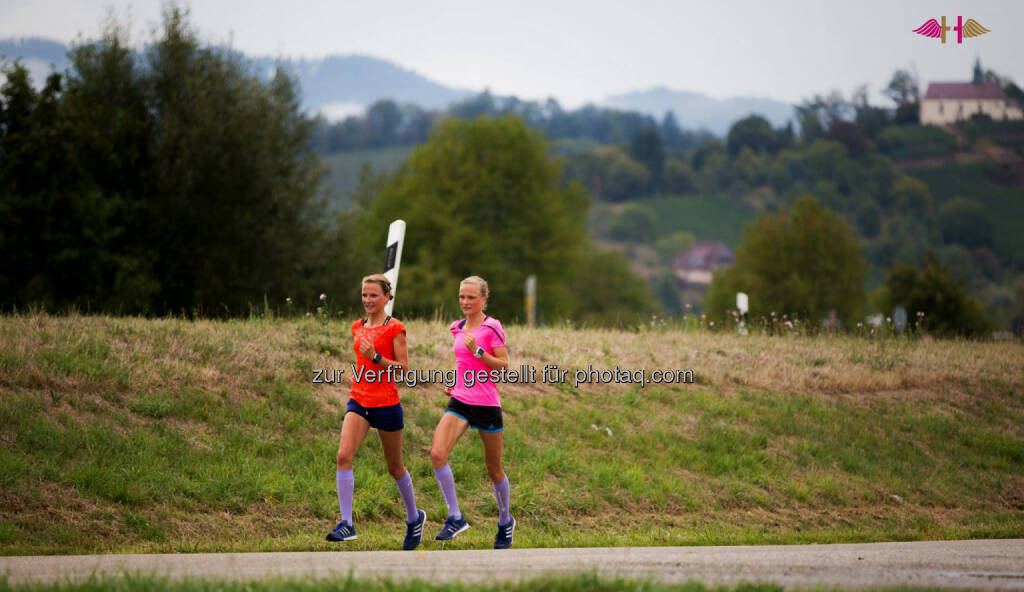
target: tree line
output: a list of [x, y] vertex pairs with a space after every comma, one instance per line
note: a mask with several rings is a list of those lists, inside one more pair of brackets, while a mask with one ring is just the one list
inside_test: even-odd
[[[623, 255], [594, 249], [583, 227], [590, 199], [579, 185], [566, 182], [545, 138], [516, 115], [435, 121], [429, 138], [396, 175], [362, 178], [354, 210], [339, 214], [326, 209], [323, 167], [315, 150], [315, 122], [300, 111], [297, 85], [280, 67], [270, 80], [257, 74], [241, 56], [199, 43], [182, 10], [170, 7], [156, 39], [141, 53], [128, 48], [123, 30], [111, 24], [101, 40], [73, 47], [68, 72], [51, 74], [40, 92], [34, 89], [26, 69], [17, 63], [6, 66], [0, 101], [0, 307], [7, 312], [28, 307], [128, 314], [238, 316], [263, 308], [311, 310], [316, 305], [339, 314], [358, 309], [358, 277], [381, 269], [387, 224], [399, 216], [409, 220], [399, 311], [407, 315], [457, 314], [454, 297], [460, 278], [474, 273], [488, 277], [494, 293], [489, 311], [511, 321], [522, 315], [522, 281], [531, 274], [539, 277], [538, 307], [542, 319], [609, 323], [649, 316], [657, 307]], [[390, 126], [384, 108], [372, 112], [372, 125]]]
[[253, 303], [312, 293], [315, 286], [337, 281], [329, 261], [332, 236], [319, 185], [325, 171], [309, 148], [313, 122], [299, 110], [296, 84], [280, 69], [268, 82], [254, 75], [240, 56], [201, 45], [178, 9], [168, 10], [161, 34], [143, 54], [128, 48], [124, 31], [112, 24], [100, 41], [78, 45], [71, 52], [68, 72], [51, 74], [40, 92], [33, 88], [26, 69], [17, 63], [7, 66], [0, 94], [0, 286], [4, 310], [25, 306], [133, 313], [241, 314]]

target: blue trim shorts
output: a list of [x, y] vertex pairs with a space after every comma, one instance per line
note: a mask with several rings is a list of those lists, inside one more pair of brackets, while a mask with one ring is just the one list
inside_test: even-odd
[[402, 430], [404, 427], [404, 415], [402, 407], [400, 403], [391, 406], [379, 407], [364, 407], [350, 397], [347, 404], [346, 413], [355, 413], [361, 416], [369, 422], [371, 428], [375, 428], [379, 430], [388, 432]]
[[451, 396], [445, 412], [452, 414], [468, 422], [471, 429], [478, 429], [485, 433], [494, 433], [503, 431], [503, 417], [501, 407], [470, 405], [459, 400]]

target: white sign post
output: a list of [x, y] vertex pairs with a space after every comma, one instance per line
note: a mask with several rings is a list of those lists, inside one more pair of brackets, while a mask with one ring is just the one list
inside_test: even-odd
[[527, 326], [534, 327], [536, 320], [536, 275], [531, 275], [527, 277], [525, 284], [525, 305], [527, 322]]
[[748, 295], [741, 292], [736, 294], [736, 305], [739, 318], [739, 322], [738, 331], [740, 335], [747, 335], [748, 331], [745, 322], [749, 308]]
[[406, 223], [401, 219], [393, 221], [389, 227], [386, 245], [386, 258], [384, 274], [391, 283], [392, 293], [392, 299], [386, 304], [385, 309], [386, 314], [390, 316], [392, 313], [397, 290], [397, 283], [402, 252], [406, 228]]

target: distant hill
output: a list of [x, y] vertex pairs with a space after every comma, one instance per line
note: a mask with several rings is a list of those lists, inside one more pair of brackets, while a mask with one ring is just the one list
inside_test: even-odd
[[21, 58], [20, 62], [29, 72], [32, 80], [40, 89], [54, 66], [57, 71], [64, 71], [68, 67], [67, 48], [64, 44], [50, 40], [37, 38], [23, 38], [19, 39], [0, 39], [0, 62]]
[[793, 105], [762, 97], [736, 97], [725, 99], [716, 99], [697, 92], [677, 91], [662, 86], [649, 89], [611, 96], [603, 100], [602, 105], [624, 110], [637, 111], [649, 114], [660, 119], [669, 111], [673, 111], [680, 127], [688, 129], [704, 128], [720, 136], [724, 136], [735, 121], [753, 113], [764, 116], [776, 127], [784, 126], [793, 116]]
[[[414, 103], [426, 109], [444, 109], [451, 103], [476, 94], [473, 90], [450, 88], [432, 81], [423, 76], [384, 60], [366, 56], [348, 56], [335, 55], [317, 59], [285, 60], [286, 67], [298, 78], [302, 90], [303, 106], [310, 111], [323, 111], [327, 116], [336, 118], [361, 110], [379, 99], [390, 98], [399, 103]], [[0, 39], [0, 56], [10, 59], [19, 58], [29, 70], [36, 85], [41, 87], [53, 64], [60, 72], [68, 67], [67, 51], [69, 46], [51, 40], [36, 38]], [[269, 57], [248, 57], [256, 70], [271, 75], [278, 59]]]
[[[390, 98], [401, 104], [413, 103], [427, 109], [445, 109], [449, 104], [475, 95], [477, 91], [444, 86], [417, 73], [382, 59], [356, 55], [334, 55], [315, 59], [285, 60], [285, 64], [300, 82], [304, 107], [311, 112], [321, 111], [330, 119], [340, 119], [347, 115], [357, 113], [379, 99]], [[647, 113], [660, 119], [670, 110], [674, 112], [680, 126], [689, 129], [706, 129], [718, 135], [725, 135], [733, 122], [752, 113], [763, 115], [777, 127], [784, 125], [792, 116], [792, 106], [772, 99], [753, 97], [737, 97], [726, 99], [716, 99], [700, 93], [677, 91], [662, 87], [607, 97], [601, 104], [618, 109]], [[67, 68], [67, 45], [43, 38], [0, 39], [0, 55], [9, 59], [18, 57], [29, 70], [36, 85], [41, 87], [53, 64], [59, 72]], [[269, 75], [277, 63], [276, 57], [250, 57], [254, 68]]]
[[[427, 109], [443, 109], [452, 103], [476, 94], [473, 90], [450, 88], [432, 81], [410, 70], [404, 69], [388, 61], [368, 56], [347, 56], [333, 55], [323, 58], [304, 60], [286, 60], [285, 64], [300, 82], [305, 106], [312, 111], [323, 110], [327, 116], [341, 115], [349, 108], [356, 106], [366, 107], [380, 99], [394, 99], [398, 104], [413, 103]], [[277, 62], [273, 57], [252, 58], [254, 66], [265, 72], [272, 72]]]

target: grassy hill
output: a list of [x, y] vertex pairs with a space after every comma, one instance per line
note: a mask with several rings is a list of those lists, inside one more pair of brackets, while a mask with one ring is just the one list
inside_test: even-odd
[[957, 197], [965, 197], [981, 203], [990, 213], [995, 251], [1009, 256], [1020, 265], [1024, 264], [1024, 235], [1020, 228], [1020, 221], [1024, 219], [1024, 188], [1013, 183], [998, 183], [993, 179], [998, 177], [1003, 169], [1000, 164], [988, 162], [966, 164], [946, 164], [942, 166], [912, 168], [907, 170], [908, 174], [926, 183], [935, 199], [937, 206]]
[[[658, 324], [635, 332], [572, 328], [508, 328], [513, 363], [568, 368], [691, 369], [697, 383], [671, 386], [624, 384], [526, 384], [501, 387], [506, 415], [506, 469], [512, 482], [518, 546], [565, 546], [834, 542], [1022, 536], [1024, 528], [1024, 353], [1019, 344], [818, 337], [741, 337]], [[0, 319], [0, 554], [44, 553], [311, 550], [334, 548], [321, 540], [336, 520], [335, 456], [347, 389], [311, 383], [314, 369], [347, 369], [352, 360], [346, 321], [300, 320], [213, 321], [28, 315]], [[355, 519], [361, 537], [345, 549], [395, 549], [404, 533], [401, 504], [373, 436], [356, 459]], [[431, 435], [447, 400], [438, 385], [402, 389], [406, 420], [404, 452], [431, 532], [440, 527], [444, 512], [428, 459]], [[451, 456], [463, 510], [474, 527], [453, 548], [489, 548], [496, 509], [478, 440], [469, 434]], [[450, 337], [443, 322], [407, 322], [412, 367], [450, 369]]]

